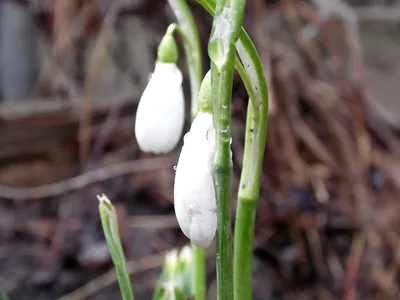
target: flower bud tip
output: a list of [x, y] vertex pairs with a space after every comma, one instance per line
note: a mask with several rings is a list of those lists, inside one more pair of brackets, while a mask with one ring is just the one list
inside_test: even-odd
[[111, 204], [111, 202], [107, 196], [103, 193], [100, 195], [98, 195], [96, 196], [98, 200], [100, 203], [100, 204], [105, 202], [107, 204]]

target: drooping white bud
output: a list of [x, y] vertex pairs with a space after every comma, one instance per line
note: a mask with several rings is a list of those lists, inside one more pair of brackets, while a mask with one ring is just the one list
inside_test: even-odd
[[162, 153], [166, 153], [174, 149], [179, 141], [182, 133], [184, 122], [184, 99], [182, 87], [182, 75], [179, 69], [175, 63], [166, 63], [157, 61], [155, 70], [141, 98], [138, 107], [136, 116], [135, 133], [138, 144], [141, 150], [145, 152], [152, 152], [156, 154]]
[[199, 112], [193, 122], [190, 131], [184, 136], [184, 144], [177, 164], [174, 189], [174, 199], [175, 211], [178, 222], [183, 232], [196, 246], [204, 248], [209, 247], [215, 235], [217, 224], [217, 209], [214, 189], [212, 177], [212, 168], [214, 152], [215, 138], [215, 131], [213, 127], [212, 115], [205, 112]]

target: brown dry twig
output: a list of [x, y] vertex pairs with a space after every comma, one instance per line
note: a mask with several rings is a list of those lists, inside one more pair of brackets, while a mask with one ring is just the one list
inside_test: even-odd
[[91, 94], [93, 90], [93, 87], [99, 74], [99, 70], [107, 52], [108, 41], [109, 41], [115, 22], [122, 7], [122, 3], [116, 1], [111, 4], [111, 8], [107, 14], [96, 42], [93, 54], [92, 54], [87, 75], [85, 79], [84, 95], [83, 104], [79, 126], [79, 138], [80, 150], [79, 155], [82, 168], [87, 161], [90, 150], [90, 141], [88, 138], [91, 134]]
[[[108, 286], [114, 283], [117, 279], [117, 277], [114, 269], [111, 270], [93, 280], [69, 294], [62, 296], [57, 300], [77, 300], [86, 299], [91, 296], [97, 293]], [[143, 258], [137, 261], [132, 261], [127, 263], [128, 269], [129, 274], [133, 275], [133, 274], [141, 272], [162, 266], [164, 259], [165, 254], [155, 254]]]
[[[391, 296], [395, 286], [399, 287], [399, 225], [398, 218], [384, 212], [397, 210], [398, 194], [400, 190], [399, 135], [387, 124], [377, 124], [368, 113], [371, 102], [364, 79], [364, 71], [358, 28], [344, 15], [320, 15], [318, 9], [291, 0], [282, 1], [255, 26], [265, 37], [258, 35], [258, 39], [264, 39], [269, 43], [258, 42], [262, 58], [271, 62], [268, 73], [273, 74], [269, 84], [274, 92], [275, 113], [269, 119], [267, 146], [265, 157], [264, 177], [269, 191], [264, 194], [277, 208], [262, 218], [269, 228], [274, 224], [274, 219], [285, 222], [288, 232], [277, 229], [269, 240], [272, 246], [274, 238], [284, 240], [300, 254], [312, 249], [307, 265], [313, 265], [313, 271], [317, 273], [320, 288], [342, 299], [352, 299], [356, 296], [370, 294], [371, 288], [387, 294], [388, 288], [380, 283], [376, 286], [371, 284], [377, 281], [372, 274], [379, 274], [379, 264], [385, 263], [390, 271]], [[304, 243], [299, 243], [294, 237], [300, 232], [306, 233], [310, 230], [304, 225], [295, 225], [297, 216], [310, 215], [318, 221], [312, 235], [306, 235]], [[325, 267], [334, 259], [341, 264], [340, 269], [346, 269], [348, 279], [343, 271], [332, 280], [326, 280]], [[349, 238], [344, 244], [341, 240], [341, 251], [327, 245], [334, 245], [344, 232]], [[299, 278], [282, 276], [283, 286], [289, 286]], [[371, 267], [371, 273], [358, 276], [357, 272]], [[314, 166], [321, 166], [325, 174], [315, 174]], [[309, 298], [315, 298], [315, 292], [310, 288]], [[304, 35], [308, 29], [312, 29], [312, 34]], [[350, 277], [351, 287], [345, 286]], [[235, 128], [239, 133], [245, 129]], [[285, 233], [291, 237], [285, 239]], [[285, 289], [283, 295], [289, 292]]]
[[[92, 296], [108, 286], [112, 284], [117, 280], [117, 276], [114, 269], [112, 269], [106, 273], [96, 278], [82, 287], [67, 295], [65, 295], [57, 300], [77, 300], [86, 299], [91, 296]], [[131, 261], [127, 263], [128, 273], [131, 275], [141, 272], [159, 267], [161, 267], [164, 261], [165, 256], [167, 252], [162, 253], [148, 256], [142, 258], [137, 261]], [[208, 250], [206, 254], [209, 258], [215, 255], [215, 250]]]
[[103, 181], [112, 178], [133, 173], [145, 171], [158, 170], [164, 168], [172, 168], [173, 164], [176, 160], [176, 157], [158, 157], [158, 158], [135, 160], [97, 169], [77, 176], [67, 180], [42, 186], [22, 189], [0, 186], [0, 198], [9, 199], [16, 201], [25, 201], [58, 195], [75, 190], [77, 190], [93, 183]]
[[138, 216], [132, 216], [128, 222], [128, 226], [132, 228], [158, 229], [173, 228], [178, 228], [179, 226], [177, 220], [175, 216], [153, 215], [149, 215], [145, 216], [142, 215]]
[[361, 262], [363, 253], [364, 253], [366, 240], [365, 235], [361, 233], [353, 239], [351, 250], [348, 258], [346, 262], [347, 287], [344, 295], [343, 300], [352, 300], [356, 299], [356, 284]]

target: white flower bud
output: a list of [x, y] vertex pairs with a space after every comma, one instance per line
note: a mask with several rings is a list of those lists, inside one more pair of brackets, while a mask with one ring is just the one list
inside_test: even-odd
[[183, 232], [196, 246], [204, 248], [209, 247], [214, 237], [217, 225], [217, 211], [215, 195], [212, 177], [212, 168], [214, 152], [215, 138], [215, 131], [213, 127], [212, 115], [204, 112], [199, 112], [193, 122], [190, 131], [184, 136], [184, 144], [179, 159], [176, 170], [174, 193], [174, 199], [175, 211], [178, 222]]
[[145, 152], [152, 152], [156, 154], [162, 153], [166, 153], [174, 149], [179, 141], [182, 133], [184, 122], [184, 99], [182, 87], [182, 75], [178, 67], [173, 63], [156, 62], [155, 70], [140, 100], [138, 107], [136, 116], [135, 133], [138, 144], [140, 149]]

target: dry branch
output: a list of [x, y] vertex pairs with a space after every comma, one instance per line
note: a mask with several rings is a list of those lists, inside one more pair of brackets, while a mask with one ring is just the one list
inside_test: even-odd
[[159, 157], [159, 158], [130, 161], [90, 171], [67, 180], [43, 186], [22, 189], [0, 186], [0, 198], [9, 199], [16, 201], [24, 201], [37, 199], [59, 195], [68, 192], [80, 189], [88, 185], [97, 182], [101, 182], [116, 177], [143, 171], [154, 171], [167, 168], [172, 168], [176, 160], [176, 157]]

